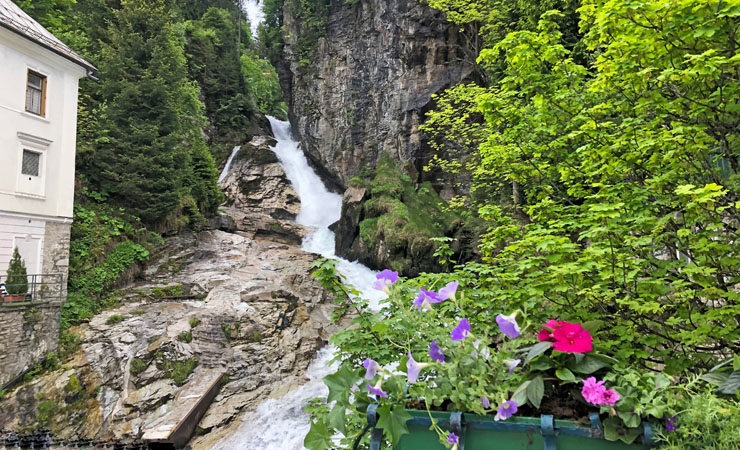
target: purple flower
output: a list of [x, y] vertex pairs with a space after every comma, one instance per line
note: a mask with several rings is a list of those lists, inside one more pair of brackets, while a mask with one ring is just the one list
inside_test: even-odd
[[388, 398], [388, 396], [380, 387], [380, 383], [378, 383], [377, 387], [372, 387], [371, 385], [367, 384], [366, 385], [370, 392], [380, 397]]
[[482, 405], [485, 409], [490, 409], [490, 405], [491, 406], [489, 398], [487, 396], [483, 396], [479, 398]]
[[445, 356], [443, 352], [435, 340], [430, 343], [429, 356], [434, 360], [440, 363], [445, 363]]
[[672, 432], [677, 430], [678, 429], [677, 422], [677, 418], [675, 415], [671, 417], [666, 419], [666, 425], [665, 427], [667, 431]]
[[463, 318], [459, 323], [457, 327], [453, 329], [450, 333], [453, 341], [464, 340], [470, 333], [470, 326], [468, 320]]
[[513, 416], [517, 412], [518, 406], [516, 402], [512, 401], [506, 401], [497, 409], [497, 413], [493, 420], [497, 420], [495, 421], [501, 420], [505, 420]]
[[506, 360], [504, 361], [505, 365], [509, 368], [508, 374], [511, 375], [516, 367], [521, 363], [521, 359], [518, 359], [514, 360]]
[[521, 333], [520, 328], [515, 319], [514, 315], [507, 316], [502, 314], [500, 314], [495, 318], [502, 333], [508, 336], [513, 339], [519, 337]]
[[367, 371], [364, 379], [370, 380], [375, 377], [377, 371], [380, 367], [378, 363], [373, 360], [368, 358], [363, 362], [363, 366]]
[[375, 275], [377, 280], [373, 283], [373, 288], [377, 290], [381, 290], [388, 291], [388, 287], [397, 281], [398, 281], [398, 273], [387, 269], [386, 269], [381, 272]]
[[413, 384], [417, 382], [421, 370], [430, 365], [427, 363], [417, 363], [413, 358], [412, 354], [408, 351], [408, 356], [409, 358], [406, 364], [407, 368], [407, 376], [409, 384]]
[[454, 281], [447, 284], [446, 286], [439, 290], [439, 297], [446, 299], [454, 300], [455, 298], [456, 291], [459, 285], [458, 281]]
[[417, 311], [421, 311], [423, 309], [431, 310], [431, 304], [439, 303], [445, 300], [445, 298], [439, 297], [436, 293], [432, 291], [428, 291], [424, 289], [420, 289], [420, 291], [416, 299], [412, 305], [416, 307]]
[[451, 432], [450, 432], [448, 436], [448, 438], [447, 442], [450, 444], [454, 445], [458, 444], [459, 440], [459, 437], [455, 434]]

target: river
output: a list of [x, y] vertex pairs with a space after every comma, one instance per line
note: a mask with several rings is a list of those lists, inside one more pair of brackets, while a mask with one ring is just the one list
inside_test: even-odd
[[[377, 309], [379, 301], [386, 295], [371, 288], [376, 273], [361, 264], [336, 257], [334, 234], [328, 227], [341, 217], [341, 195], [329, 192], [321, 180], [309, 165], [298, 143], [293, 139], [289, 123], [269, 117], [277, 143], [274, 149], [287, 175], [301, 200], [301, 210], [295, 222], [315, 229], [303, 241], [302, 248], [307, 251], [338, 260], [337, 270], [346, 277], [346, 282], [354, 286], [370, 301], [371, 307]], [[310, 427], [308, 415], [303, 410], [309, 400], [315, 397], [327, 395], [328, 390], [321, 380], [335, 369], [330, 363], [334, 349], [330, 346], [319, 352], [306, 372], [307, 383], [297, 386], [281, 397], [267, 399], [253, 411], [246, 414], [242, 419], [242, 424], [237, 431], [223, 439], [215, 448], [225, 450], [303, 450], [303, 440]]]

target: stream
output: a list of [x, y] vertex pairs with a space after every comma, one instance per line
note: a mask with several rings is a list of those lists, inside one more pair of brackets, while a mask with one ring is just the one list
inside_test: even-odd
[[[369, 301], [372, 308], [377, 310], [379, 301], [385, 297], [385, 293], [373, 289], [372, 285], [375, 280], [375, 272], [361, 264], [340, 258], [335, 253], [335, 235], [328, 227], [340, 218], [342, 200], [340, 195], [328, 191], [322, 181], [310, 166], [298, 143], [293, 139], [289, 123], [268, 116], [277, 142], [274, 149], [287, 175], [301, 200], [301, 210], [296, 219], [297, 223], [310, 227], [315, 230], [303, 239], [302, 250], [319, 254], [324, 257], [338, 260], [337, 270], [346, 277], [346, 282], [358, 289]], [[242, 424], [233, 434], [223, 439], [215, 448], [225, 450], [303, 450], [303, 440], [310, 427], [309, 416], [303, 410], [309, 400], [315, 397], [327, 395], [328, 390], [322, 381], [323, 377], [333, 372], [336, 368], [330, 363], [335, 349], [331, 346], [320, 350], [304, 376], [310, 381], [294, 387], [280, 398], [271, 398], [264, 401], [253, 411], [242, 417]]]

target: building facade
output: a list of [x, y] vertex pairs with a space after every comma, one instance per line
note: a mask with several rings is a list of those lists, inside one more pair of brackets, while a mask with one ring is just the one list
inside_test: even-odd
[[[20, 372], [45, 353], [56, 348], [59, 308], [66, 295], [66, 281], [68, 270], [70, 234], [73, 215], [78, 87], [79, 80], [92, 74], [95, 68], [31, 18], [10, 0], [0, 0], [0, 280], [5, 276], [12, 253], [16, 247], [24, 260], [29, 276], [49, 274], [61, 279], [59, 291], [52, 301], [33, 306], [34, 312], [30, 314], [20, 306], [4, 306], [0, 314], [0, 388], [11, 374]], [[20, 317], [43, 318], [41, 326], [44, 336], [37, 336], [32, 325], [15, 331], [14, 325], [17, 321], [14, 314]], [[3, 348], [8, 343], [23, 338], [26, 333], [37, 343], [33, 349], [17, 349], [17, 353]], [[48, 290], [48, 279], [39, 277], [39, 285]]]

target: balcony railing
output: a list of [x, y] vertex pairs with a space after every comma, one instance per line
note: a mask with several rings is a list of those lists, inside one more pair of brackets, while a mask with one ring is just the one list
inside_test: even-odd
[[33, 274], [27, 275], [26, 283], [19, 283], [16, 277], [12, 277], [9, 283], [7, 276], [0, 276], [0, 304], [47, 302], [61, 299], [65, 294], [64, 275], [60, 273], [55, 274]]

